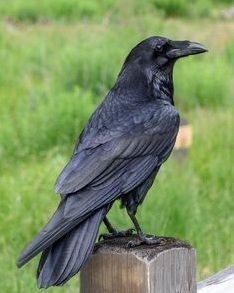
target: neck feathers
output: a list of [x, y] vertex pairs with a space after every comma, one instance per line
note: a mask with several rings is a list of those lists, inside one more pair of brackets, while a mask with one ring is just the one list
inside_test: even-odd
[[163, 69], [153, 68], [143, 68], [139, 66], [123, 67], [118, 77], [117, 82], [114, 88], [118, 96], [126, 101], [129, 100], [132, 102], [137, 101], [143, 101], [155, 99], [159, 99], [167, 101], [174, 105], [173, 96], [174, 89], [173, 88], [173, 78], [172, 76], [173, 66]]
[[164, 72], [160, 70], [155, 72], [152, 79], [152, 90], [154, 98], [164, 100], [169, 102], [173, 105], [174, 105], [173, 94], [174, 96], [173, 78], [172, 74], [172, 70], [168, 72]]

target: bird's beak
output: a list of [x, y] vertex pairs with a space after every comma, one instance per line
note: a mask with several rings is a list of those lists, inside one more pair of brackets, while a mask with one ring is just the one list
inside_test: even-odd
[[184, 41], [171, 41], [169, 50], [167, 52], [167, 56], [172, 59], [176, 59], [182, 57], [186, 57], [186, 56], [198, 54], [203, 53], [208, 51], [208, 50], [205, 46], [201, 44], [196, 42]]

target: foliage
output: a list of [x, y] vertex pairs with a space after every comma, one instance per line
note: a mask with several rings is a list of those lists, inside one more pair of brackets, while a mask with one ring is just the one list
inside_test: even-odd
[[0, 1], [0, 18], [12, 20], [18, 22], [30, 22], [28, 23], [58, 21], [66, 22], [85, 21], [96, 20], [101, 21], [109, 15], [122, 14], [127, 9], [139, 15], [150, 9], [155, 13], [161, 12], [165, 17], [203, 17], [212, 16], [212, 12], [216, 7], [220, 7], [224, 4], [228, 5], [232, 4], [233, 0], [196, 0], [192, 1], [180, 0], [148, 0], [144, 1], [136, 0], [122, 0], [118, 1], [112, 0], [101, 0], [97, 1], [93, 0], [42, 0], [38, 1], [34, 0], [27, 1], [23, 0], [9, 0], [8, 2], [4, 1]]
[[[187, 109], [191, 109], [198, 106], [215, 108], [222, 106], [227, 105], [231, 103], [230, 98], [231, 96], [229, 88], [233, 78], [232, 75], [232, 71], [229, 66], [227, 61], [223, 62], [221, 58], [208, 57], [206, 61], [202, 58], [201, 58], [195, 62], [186, 60], [178, 69], [176, 67], [176, 83], [178, 86], [176, 90], [176, 94], [178, 94], [177, 99], [180, 106]], [[179, 82], [184, 76], [185, 82]]]
[[231, 41], [233, 42], [229, 42], [226, 47], [226, 50], [225, 51], [228, 62], [232, 64], [233, 66], [234, 64], [234, 40]]
[[[73, 141], [96, 105], [113, 84], [124, 58], [131, 47], [144, 36], [131, 28], [116, 29], [116, 33], [121, 35], [121, 46], [119, 46], [119, 39], [114, 37], [111, 30], [91, 27], [92, 33], [86, 37], [86, 28], [62, 27], [56, 30], [54, 26], [45, 28], [38, 27], [31, 31], [23, 28], [14, 27], [12, 31], [3, 31], [1, 37], [2, 45], [0, 49], [0, 61], [4, 70], [0, 72], [0, 80], [1, 84], [0, 101], [5, 106], [0, 108], [1, 119], [0, 130], [0, 152], [2, 156], [7, 156], [12, 158], [25, 157], [31, 154], [39, 153], [58, 145], [67, 146]], [[229, 43], [225, 55], [221, 56], [206, 55], [187, 59], [179, 62], [175, 70], [175, 98], [178, 105], [181, 109], [191, 109], [198, 106], [214, 108], [231, 104], [232, 98], [229, 86], [232, 82], [233, 70], [229, 65], [232, 55], [230, 50], [234, 47]]]
[[181, 17], [192, 16], [196, 15], [194, 16], [201, 15], [199, 16], [209, 15], [210, 4], [209, 0], [207, 1], [196, 0], [192, 2], [184, 0], [161, 0], [163, 1], [158, 0], [154, 0], [154, 4], [158, 9], [162, 10], [166, 17], [174, 16], [173, 17], [179, 16]]
[[9, 0], [7, 4], [2, 1], [0, 4], [1, 17], [7, 17], [16, 21], [25, 21], [30, 22], [43, 21], [60, 20], [65, 21], [69, 20], [72, 21], [76, 21], [79, 19], [83, 20], [87, 19], [100, 17], [102, 15], [109, 9], [114, 2], [114, 0], [98, 0], [100, 1], [84, 0], [79, 1], [77, 0], [49, 0], [51, 1], [43, 0], [38, 1], [36, 0], [27, 1], [21, 0]]

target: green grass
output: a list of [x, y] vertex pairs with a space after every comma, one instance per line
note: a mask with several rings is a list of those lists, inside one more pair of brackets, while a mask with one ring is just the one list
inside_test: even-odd
[[8, 18], [15, 21], [24, 21], [33, 23], [38, 21], [42, 21], [42, 22], [54, 20], [68, 21], [86, 20], [88, 19], [99, 18], [105, 14], [111, 7], [114, 3], [114, 0], [106, 0], [94, 1], [90, 0], [84, 1], [69, 0], [71, 1], [61, 0], [49, 0], [51, 1], [42, 0], [39, 2], [36, 0], [27, 1], [19, 0], [11, 0], [6, 4], [3, 0], [0, 4], [0, 14], [2, 18]]
[[[0, 108], [1, 121], [0, 128], [0, 154], [14, 159], [20, 157], [27, 157], [31, 154], [39, 153], [57, 145], [68, 146], [82, 127], [91, 112], [113, 84], [122, 63], [127, 53], [134, 44], [146, 36], [152, 35], [152, 29], [164, 35], [169, 31], [169, 27], [174, 25], [175, 29], [170, 28], [171, 38], [178, 38], [177, 28], [182, 25], [177, 22], [163, 26], [157, 21], [149, 27], [148, 20], [142, 19], [141, 25], [146, 30], [142, 33], [137, 25], [134, 29], [131, 25], [123, 28], [116, 26], [109, 28], [102, 26], [78, 26], [62, 25], [36, 26], [31, 29], [27, 26], [14, 26], [10, 31], [4, 27], [1, 32], [0, 62], [4, 71], [0, 72], [1, 89], [0, 96], [1, 102], [5, 106]], [[232, 95], [233, 67], [231, 67], [233, 43], [227, 43], [227, 48], [219, 52], [211, 52], [203, 56], [194, 56], [179, 62], [175, 70], [175, 90], [176, 102], [180, 109], [186, 110], [201, 106], [213, 108], [224, 107], [232, 103]], [[121, 41], [113, 35], [113, 30], [121, 37]]]
[[196, 0], [192, 1], [180, 0], [164, 0], [160, 1], [156, 0], [151, 0], [155, 8], [162, 12], [165, 17], [173, 17], [194, 18], [201, 17], [199, 18], [213, 17], [219, 11], [223, 8], [223, 5], [226, 5], [228, 8], [232, 3], [233, 5], [233, 0]]
[[[127, 10], [136, 15], [141, 15], [151, 10], [156, 15], [162, 15], [165, 17], [183, 17], [187, 18], [196, 17], [209, 17], [213, 15], [213, 11], [221, 9], [225, 5], [229, 6], [232, 4], [232, 0], [227, 0], [223, 1], [219, 0], [195, 0], [192, 2], [184, 0], [147, 0], [143, 2], [139, 0], [122, 0], [118, 1], [110, 0], [101, 0], [97, 1], [91, 0], [68, 0], [70, 1], [62, 0], [40, 0], [40, 3], [36, 0], [25, 1], [23, 0], [9, 0], [8, 2], [2, 1], [0, 3], [0, 19], [8, 20], [16, 22], [21, 22], [34, 23], [38, 22], [45, 23], [53, 21], [66, 22], [70, 22], [74, 23], [78, 20], [83, 22], [92, 21], [96, 21], [101, 22], [105, 19], [111, 17], [115, 20], [119, 19], [119, 15], [123, 14], [127, 6]], [[116, 19], [116, 14], [118, 15]]]
[[[0, 65], [0, 113], [1, 117], [0, 130], [0, 190], [1, 194], [0, 217], [1, 228], [0, 239], [0, 277], [1, 291], [5, 293], [37, 292], [34, 276], [36, 260], [20, 271], [14, 265], [21, 249], [38, 231], [48, 219], [57, 205], [59, 198], [53, 194], [53, 184], [59, 172], [69, 158], [78, 135], [90, 115], [107, 91], [113, 84], [122, 63], [128, 52], [137, 42], [150, 35], [164, 35], [174, 39], [189, 39], [206, 44], [210, 51], [202, 56], [193, 56], [177, 63], [175, 70], [175, 101], [183, 117], [187, 117], [194, 127], [194, 141], [187, 160], [182, 163], [171, 158], [162, 169], [144, 204], [139, 210], [139, 219], [146, 232], [179, 237], [187, 240], [197, 249], [198, 263], [198, 277], [202, 278], [233, 263], [234, 259], [232, 228], [234, 224], [233, 211], [233, 135], [232, 126], [234, 122], [233, 96], [234, 56], [233, 22], [218, 22], [214, 19], [163, 19], [162, 16], [189, 15], [184, 1], [165, 0], [160, 2], [151, 0], [144, 6], [141, 1], [128, 0], [127, 5], [109, 0], [101, 0], [102, 5], [97, 6], [95, 1], [41, 1], [39, 6], [37, 1], [10, 0], [8, 5], [0, 1]], [[125, 212], [116, 205], [109, 216], [119, 229], [128, 227], [130, 223]], [[65, 288], [51, 289], [48, 292], [77, 292], [77, 279], [74, 278]], [[168, 14], [165, 7], [160, 8], [156, 5], [166, 6], [174, 12]], [[196, 1], [194, 5], [196, 11], [201, 2]], [[214, 3], [219, 2], [214, 0], [211, 7], [219, 9]], [[181, 13], [177, 13], [176, 9], [181, 9]]]

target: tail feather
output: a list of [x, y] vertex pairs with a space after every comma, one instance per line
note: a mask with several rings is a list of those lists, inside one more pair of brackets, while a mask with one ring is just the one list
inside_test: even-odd
[[64, 284], [67, 281], [80, 270], [81, 266], [85, 263], [92, 252], [94, 246], [98, 231], [100, 225], [106, 212], [106, 208], [102, 208], [94, 214], [74, 228], [64, 236], [58, 240], [42, 253], [41, 259], [38, 268], [37, 272], [38, 286], [40, 288], [47, 288], [51, 286], [55, 286]]
[[120, 194], [117, 188], [110, 187], [105, 189], [98, 192], [95, 190], [85, 190], [76, 194], [72, 194], [66, 197], [61, 201], [59, 206], [57, 210], [49, 222], [41, 231], [32, 241], [21, 254], [17, 262], [17, 266], [21, 267], [39, 253], [44, 250], [44, 251], [49, 247], [55, 242], [72, 230], [77, 225], [93, 215], [94, 211], [98, 210], [103, 207], [109, 204], [112, 200]]
[[[23, 251], [17, 261], [17, 267], [21, 267], [25, 264], [40, 252], [44, 249], [46, 249], [50, 244], [50, 243], [52, 236], [48, 237], [48, 231], [52, 230], [52, 226], [57, 226], [57, 223], [60, 223], [61, 219], [63, 219], [63, 217], [65, 206], [65, 200], [62, 200], [59, 205], [56, 211], [44, 229], [40, 232], [38, 236], [34, 238], [31, 242]], [[57, 238], [53, 237], [53, 241], [55, 241], [59, 238], [59, 234]]]

